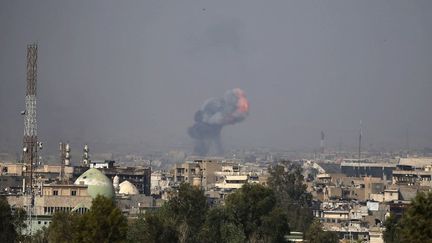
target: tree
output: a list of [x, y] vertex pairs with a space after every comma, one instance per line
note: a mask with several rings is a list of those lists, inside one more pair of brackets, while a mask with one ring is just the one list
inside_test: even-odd
[[26, 221], [27, 217], [27, 215], [26, 211], [22, 208], [16, 208], [13, 214], [13, 223], [15, 230], [17, 233], [17, 241], [21, 242], [26, 240], [26, 238], [30, 238], [26, 235], [24, 235], [24, 231], [27, 227]]
[[128, 232], [127, 238], [129, 242], [144, 242], [148, 243], [165, 242], [178, 242], [177, 234], [175, 225], [174, 221], [162, 216], [159, 212], [149, 212], [143, 215], [139, 215], [138, 219], [130, 225]]
[[[198, 233], [205, 221], [208, 208], [207, 200], [203, 191], [196, 187], [191, 186], [190, 184], [185, 183], [180, 185], [177, 193], [156, 212], [151, 212], [140, 216], [131, 226], [128, 235], [128, 240], [132, 242], [200, 242]], [[141, 232], [139, 236], [133, 232]]]
[[304, 183], [304, 179], [301, 166], [287, 161], [284, 161], [277, 165], [269, 168], [269, 172], [270, 176], [268, 180], [269, 187], [276, 193], [276, 195], [278, 206], [282, 208], [287, 215], [290, 228], [293, 230], [305, 232], [313, 221], [312, 204], [312, 195], [306, 191], [307, 186]]
[[47, 237], [49, 242], [65, 242], [69, 243], [74, 242], [74, 240], [77, 236], [78, 232], [76, 230], [77, 224], [80, 216], [74, 213], [58, 212], [53, 215], [52, 221], [47, 231]]
[[[419, 192], [416, 196], [407, 210], [400, 220], [400, 236], [401, 242], [410, 242], [414, 243], [421, 242], [430, 242], [430, 239], [432, 239], [432, 192], [427, 193]], [[397, 236], [397, 234], [394, 235]]]
[[140, 216], [131, 226], [128, 233], [128, 242], [147, 242], [151, 243], [162, 242], [228, 242], [232, 243], [253, 242], [284, 242], [284, 237], [289, 231], [286, 215], [283, 210], [277, 207], [275, 195], [271, 189], [257, 184], [247, 184], [227, 197], [225, 205], [209, 209], [206, 198], [202, 190], [187, 184], [182, 184], [179, 188], [177, 193], [156, 212], [150, 212]]
[[386, 243], [399, 243], [400, 241], [400, 231], [399, 220], [394, 214], [390, 214], [390, 216], [385, 220], [384, 224], [385, 230], [383, 233], [383, 238]]
[[310, 243], [335, 243], [339, 242], [339, 239], [337, 234], [333, 232], [327, 231], [323, 231], [321, 223], [317, 220], [315, 220], [310, 226], [306, 232], [305, 237], [306, 240]]
[[116, 206], [112, 200], [102, 196], [98, 196], [92, 201], [92, 205], [89, 212], [82, 215], [79, 215], [75, 213], [57, 213], [53, 216], [53, 220], [48, 229], [48, 238], [49, 242], [101, 242], [122, 242], [126, 239], [127, 227], [127, 219]]
[[225, 207], [221, 206], [213, 208], [208, 211], [205, 223], [200, 233], [200, 238], [202, 242], [221, 242], [240, 243], [245, 242], [245, 236], [241, 225], [237, 225], [233, 214], [228, 211]]
[[0, 197], [0, 234], [3, 242], [14, 242], [17, 237], [17, 232], [15, 231], [13, 215], [12, 215], [10, 206], [5, 197]]
[[262, 226], [260, 227], [259, 234], [262, 235], [264, 242], [285, 242], [285, 235], [290, 233], [289, 227], [286, 215], [281, 208], [274, 208], [270, 213], [262, 217]]
[[35, 243], [48, 243], [48, 232], [46, 227], [43, 227], [42, 229], [35, 232], [31, 238], [30, 242]]
[[252, 242], [279, 242], [283, 241], [284, 236], [289, 233], [289, 228], [286, 216], [281, 209], [276, 207], [276, 198], [273, 191], [271, 189], [258, 184], [244, 184], [242, 188], [229, 195], [225, 202], [228, 212], [232, 214], [236, 222], [236, 224], [242, 228], [247, 241]]
[[80, 219], [79, 217], [78, 227], [81, 232], [78, 237], [79, 242], [120, 242], [126, 240], [127, 226], [127, 220], [120, 210], [111, 199], [99, 195], [92, 201], [92, 205], [89, 212], [85, 213]]
[[177, 230], [180, 242], [197, 242], [196, 232], [199, 232], [201, 226], [203, 225], [206, 218], [206, 214], [208, 209], [207, 199], [202, 190], [187, 183], [184, 183], [180, 185], [177, 195], [172, 198], [162, 207], [161, 212], [166, 217], [173, 217]]

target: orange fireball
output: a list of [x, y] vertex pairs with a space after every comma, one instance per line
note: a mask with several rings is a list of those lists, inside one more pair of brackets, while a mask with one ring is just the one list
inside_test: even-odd
[[238, 99], [237, 102], [237, 112], [244, 113], [248, 113], [249, 107], [249, 102], [246, 97], [243, 90], [237, 88], [237, 89], [234, 90], [234, 92]]

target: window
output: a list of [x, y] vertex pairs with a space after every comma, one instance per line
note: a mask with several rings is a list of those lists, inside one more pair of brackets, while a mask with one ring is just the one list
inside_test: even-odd
[[58, 194], [58, 190], [54, 190], [53, 193], [54, 196], [57, 196]]
[[77, 195], [77, 191], [73, 190], [72, 192], [71, 190], [71, 196], [76, 196]]

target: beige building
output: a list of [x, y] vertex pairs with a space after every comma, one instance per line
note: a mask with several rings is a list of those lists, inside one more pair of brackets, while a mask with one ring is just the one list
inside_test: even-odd
[[[87, 208], [79, 210], [82, 211], [88, 210], [91, 206], [92, 197], [87, 193], [87, 186], [83, 185], [75, 185], [44, 185], [42, 189], [42, 194], [34, 196], [34, 210], [33, 214], [38, 215], [51, 215], [58, 211], [69, 212], [74, 209], [83, 208]], [[12, 207], [16, 207], [27, 208], [30, 203], [30, 196], [14, 195], [7, 197], [9, 203]], [[77, 208], [75, 207], [80, 206]]]
[[[79, 177], [74, 184], [38, 184], [34, 189], [34, 199], [32, 200], [31, 196], [19, 194], [15, 195], [7, 195], [6, 197], [12, 208], [24, 208], [27, 212], [33, 216], [31, 225], [28, 228], [30, 234], [36, 232], [36, 230], [49, 225], [52, 215], [57, 212], [73, 212], [83, 213], [89, 210], [93, 200], [96, 196], [101, 195], [110, 198], [114, 198], [114, 189], [111, 181], [103, 173], [96, 169], [89, 169]], [[33, 202], [33, 208], [31, 206]]]
[[371, 195], [375, 194], [379, 194], [383, 193], [386, 187], [386, 181], [382, 180], [381, 178], [373, 177], [365, 177], [364, 180], [365, 195], [365, 199], [372, 199], [373, 196]]
[[1, 174], [5, 174], [12, 175], [22, 176], [24, 164], [20, 163], [0, 163], [0, 168]]
[[386, 189], [384, 192], [384, 201], [386, 202], [395, 201], [399, 200], [399, 190], [397, 189]]
[[[34, 167], [34, 177], [36, 180], [44, 182], [57, 180], [60, 179], [60, 174], [63, 173], [64, 178], [65, 181], [72, 179], [74, 171], [74, 168], [71, 166], [64, 166], [62, 173], [61, 165], [43, 165]], [[0, 171], [2, 175], [23, 176], [25, 171], [24, 164], [20, 163], [0, 163]]]
[[216, 183], [218, 179], [216, 172], [221, 170], [224, 162], [220, 159], [206, 158], [204, 159], [196, 159], [180, 164], [176, 164], [173, 169], [174, 178], [174, 182], [180, 183], [185, 182], [193, 184], [197, 184], [198, 178], [201, 182], [201, 186], [205, 188], [210, 187]]

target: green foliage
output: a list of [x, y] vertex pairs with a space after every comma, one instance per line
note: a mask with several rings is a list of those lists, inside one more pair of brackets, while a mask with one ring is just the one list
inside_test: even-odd
[[27, 227], [26, 221], [27, 217], [27, 215], [26, 211], [22, 208], [16, 208], [16, 209], [13, 215], [13, 222], [15, 230], [17, 233], [17, 241], [19, 241], [20, 242], [25, 240], [26, 238], [25, 234], [24, 236], [24, 231]]
[[278, 206], [282, 208], [287, 216], [289, 225], [292, 230], [305, 232], [313, 222], [313, 217], [311, 205], [312, 203], [312, 196], [306, 190], [307, 187], [304, 183], [304, 178], [302, 174], [302, 168], [298, 165], [287, 162], [281, 162], [280, 164], [269, 168], [269, 172], [270, 176], [268, 182], [270, 188], [275, 192]]
[[414, 243], [421, 242], [430, 242], [432, 238], [432, 192], [426, 193], [420, 192], [412, 201], [412, 203], [403, 216], [400, 221], [400, 236], [401, 242], [410, 242]]
[[205, 220], [205, 216], [208, 209], [207, 200], [205, 196], [203, 191], [196, 187], [194, 187], [189, 184], [184, 183], [179, 187], [178, 195], [174, 197], [165, 204], [163, 210], [161, 211], [169, 216], [174, 217], [174, 220], [177, 225], [186, 224], [188, 228], [184, 228], [185, 232], [180, 232], [186, 234], [193, 234], [198, 231], [201, 226]]
[[386, 243], [399, 243], [400, 241], [400, 231], [399, 220], [395, 215], [391, 214], [385, 221], [384, 224], [385, 230], [383, 234], [383, 238]]
[[127, 220], [111, 199], [106, 198], [102, 196], [98, 196], [93, 200], [91, 210], [83, 215], [79, 215], [74, 213], [57, 213], [53, 216], [53, 220], [48, 229], [48, 238], [49, 242], [102, 242], [122, 242], [126, 240], [127, 224]]
[[289, 227], [286, 215], [281, 208], [274, 208], [271, 212], [266, 215], [262, 216], [262, 225], [259, 230], [259, 234], [263, 236], [264, 242], [285, 242], [284, 236], [289, 233]]
[[171, 222], [176, 226], [176, 230], [179, 242], [199, 242], [197, 234], [205, 220], [206, 214], [208, 209], [207, 200], [202, 190], [196, 187], [191, 186], [190, 184], [184, 183], [179, 188], [177, 195], [166, 203], [165, 203], [160, 212], [164, 217], [166, 222]]
[[35, 243], [48, 243], [48, 231], [46, 227], [41, 228], [43, 229], [36, 231], [31, 238], [30, 242]]
[[173, 220], [162, 216], [159, 212], [151, 212], [144, 215], [140, 215], [137, 220], [130, 225], [128, 232], [127, 238], [129, 242], [150, 242], [148, 243], [157, 242], [178, 242], [176, 227]]
[[289, 233], [289, 228], [286, 216], [281, 209], [276, 207], [276, 197], [271, 189], [258, 184], [245, 184], [243, 187], [232, 194], [226, 199], [226, 207], [229, 213], [232, 213], [238, 227], [242, 228], [247, 241], [270, 242], [282, 242], [285, 234]]
[[0, 235], [2, 239], [2, 242], [14, 242], [18, 235], [15, 229], [14, 224], [14, 219], [9, 204], [6, 199], [7, 198], [1, 197], [0, 198]]
[[30, 240], [24, 233], [25, 228], [27, 227], [26, 222], [27, 215], [25, 210], [21, 208], [16, 208], [12, 214], [10, 205], [5, 197], [0, 197], [0, 233], [1, 239], [5, 242], [24, 242]]
[[221, 240], [223, 241], [217, 241], [212, 238], [209, 238], [210, 242], [219, 242], [236, 243], [240, 243], [245, 242], [245, 237], [243, 232], [241, 228], [233, 223], [228, 223], [226, 224], [221, 226], [220, 230], [221, 234]]
[[235, 221], [234, 215], [227, 210], [226, 207], [217, 207], [209, 210], [206, 219], [205, 223], [200, 233], [200, 238], [202, 242], [206, 241], [211, 242], [223, 242], [238, 243], [245, 242], [246, 237], [245, 236], [241, 225], [237, 225]]
[[181, 184], [177, 194], [172, 199], [164, 204], [160, 210], [142, 215], [130, 226], [128, 234], [128, 242], [147, 242], [151, 243], [162, 242], [229, 242], [233, 243], [252, 242], [283, 242], [283, 238], [289, 231], [286, 216], [282, 210], [276, 206], [276, 199], [272, 190], [257, 184], [247, 184], [229, 196], [226, 201], [226, 205], [209, 209], [203, 191], [188, 184]]
[[[208, 209], [207, 200], [202, 190], [185, 183], [180, 186], [176, 195], [163, 205], [161, 209], [156, 212], [148, 213], [141, 217], [130, 227], [130, 231], [128, 234], [128, 240], [132, 242], [200, 242], [198, 233], [205, 221]], [[134, 232], [141, 232], [141, 235], [137, 236]]]
[[78, 221], [80, 216], [74, 213], [58, 212], [53, 215], [52, 221], [47, 231], [47, 237], [49, 242], [74, 242], [74, 239], [78, 237], [77, 227]]
[[412, 243], [425, 242], [429, 242], [432, 237], [432, 192], [426, 193], [421, 192], [416, 195], [408, 209], [401, 218], [398, 218], [393, 214], [388, 217], [384, 223], [385, 229], [383, 237], [386, 243], [412, 242]]
[[127, 230], [127, 221], [125, 217], [120, 210], [114, 203], [111, 199], [106, 198], [102, 196], [97, 196], [93, 201], [89, 212], [85, 213], [79, 221], [79, 227], [82, 231], [81, 232], [79, 242], [120, 242], [125, 239]]
[[316, 220], [310, 225], [310, 226], [308, 230], [306, 231], [305, 238], [308, 242], [313, 243], [335, 243], [339, 242], [338, 236], [336, 233], [328, 231], [324, 231], [320, 222]]

